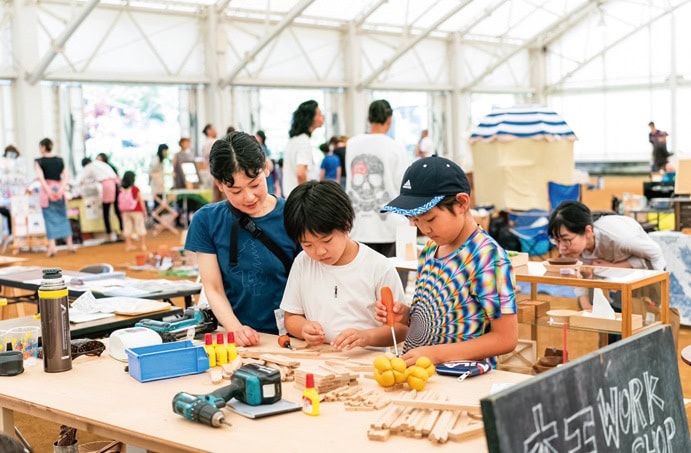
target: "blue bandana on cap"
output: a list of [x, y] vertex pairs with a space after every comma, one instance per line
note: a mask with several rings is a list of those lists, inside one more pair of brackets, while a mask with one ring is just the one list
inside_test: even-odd
[[423, 205], [413, 209], [404, 209], [392, 206], [384, 206], [381, 211], [384, 211], [402, 215], [408, 217], [412, 217], [424, 214], [432, 208], [436, 206], [445, 196], [437, 196], [433, 198], [429, 201]]
[[410, 217], [422, 215], [434, 207], [445, 197], [465, 193], [469, 195], [471, 191], [469, 182], [462, 168], [452, 161], [438, 156], [433, 156], [415, 161], [405, 172], [400, 189], [400, 195], [383, 207], [381, 212], [390, 212]]

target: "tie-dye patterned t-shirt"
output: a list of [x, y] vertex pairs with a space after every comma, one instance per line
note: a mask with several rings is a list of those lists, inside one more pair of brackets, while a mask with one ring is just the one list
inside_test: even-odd
[[[489, 331], [490, 322], [504, 314], [516, 314], [515, 279], [508, 255], [484, 230], [479, 228], [455, 251], [444, 258], [434, 258], [439, 246], [432, 241], [427, 242], [419, 257], [416, 287], [410, 313], [410, 324], [403, 351], [417, 347], [458, 342], [476, 338]], [[491, 357], [492, 365], [496, 366], [496, 359]]]

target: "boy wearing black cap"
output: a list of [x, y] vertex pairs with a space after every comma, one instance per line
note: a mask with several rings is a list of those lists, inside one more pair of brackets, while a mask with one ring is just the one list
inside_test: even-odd
[[[489, 234], [477, 226], [470, 212], [470, 185], [465, 173], [456, 163], [441, 157], [433, 156], [415, 161], [405, 172], [398, 197], [387, 204], [382, 210], [401, 214], [413, 220], [422, 233], [430, 238], [419, 256], [415, 291], [411, 307], [396, 302], [394, 309], [399, 320], [409, 326], [403, 357], [410, 366], [421, 356], [427, 356], [434, 364], [455, 360], [478, 360], [488, 358], [496, 367], [496, 356], [512, 351], [516, 347], [518, 337], [515, 296], [515, 283], [509, 258], [506, 253]], [[379, 301], [376, 306], [377, 319], [384, 323], [386, 310]]]

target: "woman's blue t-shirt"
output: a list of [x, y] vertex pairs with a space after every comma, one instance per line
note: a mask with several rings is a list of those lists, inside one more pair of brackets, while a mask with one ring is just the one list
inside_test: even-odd
[[[206, 205], [194, 214], [186, 239], [185, 250], [216, 255], [222, 275], [225, 292], [235, 314], [241, 323], [261, 332], [274, 334], [278, 333], [274, 312], [280, 305], [287, 279], [287, 273], [281, 261], [260, 241], [254, 238], [245, 230], [238, 226], [238, 264], [231, 268], [229, 261], [231, 228], [235, 219], [226, 202], [221, 202]], [[285, 200], [278, 199], [275, 209], [265, 216], [252, 219], [256, 225], [278, 245], [292, 261], [301, 249], [288, 237], [285, 230], [283, 216]]]

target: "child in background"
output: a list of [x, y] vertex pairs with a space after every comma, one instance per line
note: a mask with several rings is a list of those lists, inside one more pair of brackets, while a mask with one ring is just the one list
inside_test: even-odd
[[[400, 303], [393, 304], [397, 319], [409, 326], [403, 357], [408, 365], [414, 364], [419, 357], [426, 356], [435, 364], [457, 360], [481, 360], [487, 358], [496, 366], [496, 356], [514, 350], [518, 337], [514, 279], [510, 262], [506, 252], [485, 231], [478, 227], [470, 212], [470, 185], [465, 173], [456, 163], [440, 157], [435, 156], [417, 160], [405, 171], [399, 196], [384, 207], [383, 211], [398, 213], [412, 219], [421, 232], [430, 239], [424, 247], [418, 260], [415, 294], [410, 307]], [[384, 305], [378, 300], [376, 307], [377, 319], [384, 323], [386, 317]]]
[[[375, 320], [375, 302], [381, 298], [381, 288], [388, 285], [392, 290], [395, 300], [403, 300], [404, 294], [400, 279], [394, 266], [382, 255], [350, 238], [349, 233], [355, 216], [350, 199], [338, 183], [331, 181], [309, 181], [298, 186], [292, 191], [286, 202], [284, 214], [286, 231], [291, 238], [304, 248], [293, 263], [280, 307], [285, 311], [285, 327], [290, 334], [313, 345], [329, 342], [339, 350], [348, 350], [355, 347], [376, 346], [392, 346], [391, 328]], [[396, 338], [404, 338], [408, 328], [400, 323], [395, 326]]]
[[143, 252], [147, 250], [145, 241], [146, 235], [146, 230], [144, 214], [146, 212], [140, 189], [134, 185], [135, 175], [134, 171], [127, 171], [123, 176], [121, 183], [121, 188], [118, 199], [119, 207], [123, 217], [123, 233], [125, 240], [125, 251], [132, 251], [136, 248], [132, 245], [133, 233], [137, 235], [140, 241], [140, 248]]
[[334, 145], [330, 145], [329, 143], [325, 143], [319, 147], [325, 155], [324, 159], [322, 160], [320, 174], [320, 180], [323, 181], [328, 180], [335, 181], [340, 184], [342, 171], [340, 158], [334, 154]]

